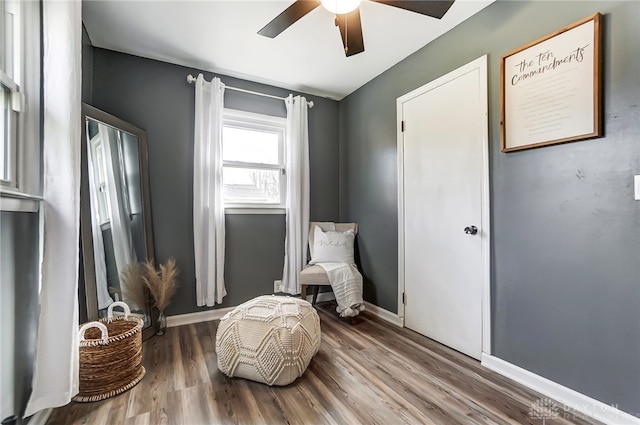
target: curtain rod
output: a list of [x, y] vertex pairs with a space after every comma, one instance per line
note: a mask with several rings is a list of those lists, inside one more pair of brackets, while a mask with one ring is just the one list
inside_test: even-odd
[[[276, 99], [284, 101], [287, 99], [282, 97], [267, 94], [230, 86], [225, 86], [225, 88], [231, 90], [261, 96]], [[196, 82], [198, 79], [190, 74], [186, 78], [188, 83], [191, 84]], [[311, 101], [307, 102], [309, 108], [313, 108], [315, 102]]]

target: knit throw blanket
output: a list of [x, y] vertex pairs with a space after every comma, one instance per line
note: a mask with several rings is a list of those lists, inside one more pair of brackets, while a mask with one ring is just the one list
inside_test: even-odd
[[354, 264], [342, 263], [318, 263], [317, 265], [323, 268], [327, 274], [338, 304], [337, 311], [341, 317], [355, 317], [365, 309], [362, 293], [363, 283], [362, 276]]

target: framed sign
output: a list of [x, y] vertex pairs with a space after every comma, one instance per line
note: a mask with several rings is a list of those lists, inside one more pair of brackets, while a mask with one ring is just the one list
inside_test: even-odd
[[601, 80], [600, 25], [600, 13], [588, 17], [501, 56], [501, 151], [507, 152], [569, 142], [602, 136]]

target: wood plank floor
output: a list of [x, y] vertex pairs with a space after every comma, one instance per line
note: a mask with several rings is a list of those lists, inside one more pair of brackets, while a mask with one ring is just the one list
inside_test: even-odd
[[[46, 424], [121, 424], [125, 425], [162, 424], [190, 425], [211, 424], [382, 424], [436, 424], [441, 425], [472, 424], [543, 424], [542, 418], [530, 418], [530, 409], [540, 396], [480, 366], [479, 362], [409, 330], [397, 328], [365, 312], [355, 325], [336, 317], [334, 301], [316, 305], [321, 316], [322, 339], [321, 348], [302, 377], [287, 387], [272, 387], [246, 380], [228, 378], [216, 369], [215, 338], [218, 321], [197, 324], [168, 329], [163, 337], [155, 337], [144, 343], [144, 362], [147, 372], [142, 382], [131, 390], [114, 398], [94, 403], [73, 403], [55, 410]], [[599, 424], [566, 410], [559, 403], [557, 413], [544, 420], [544, 424]]]

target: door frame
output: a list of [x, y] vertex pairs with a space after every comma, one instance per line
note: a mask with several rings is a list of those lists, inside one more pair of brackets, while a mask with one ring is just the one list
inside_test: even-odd
[[480, 104], [483, 113], [481, 135], [483, 142], [483, 170], [481, 204], [481, 227], [482, 238], [481, 243], [483, 270], [482, 305], [482, 353], [491, 355], [491, 252], [489, 163], [488, 111], [487, 54], [477, 59], [450, 72], [398, 98], [396, 102], [397, 108], [397, 156], [398, 178], [398, 315], [404, 328], [405, 324], [405, 306], [403, 300], [405, 288], [405, 267], [404, 238], [405, 225], [404, 220], [404, 142], [402, 124], [404, 103], [452, 80], [473, 71], [478, 70], [480, 79]]

